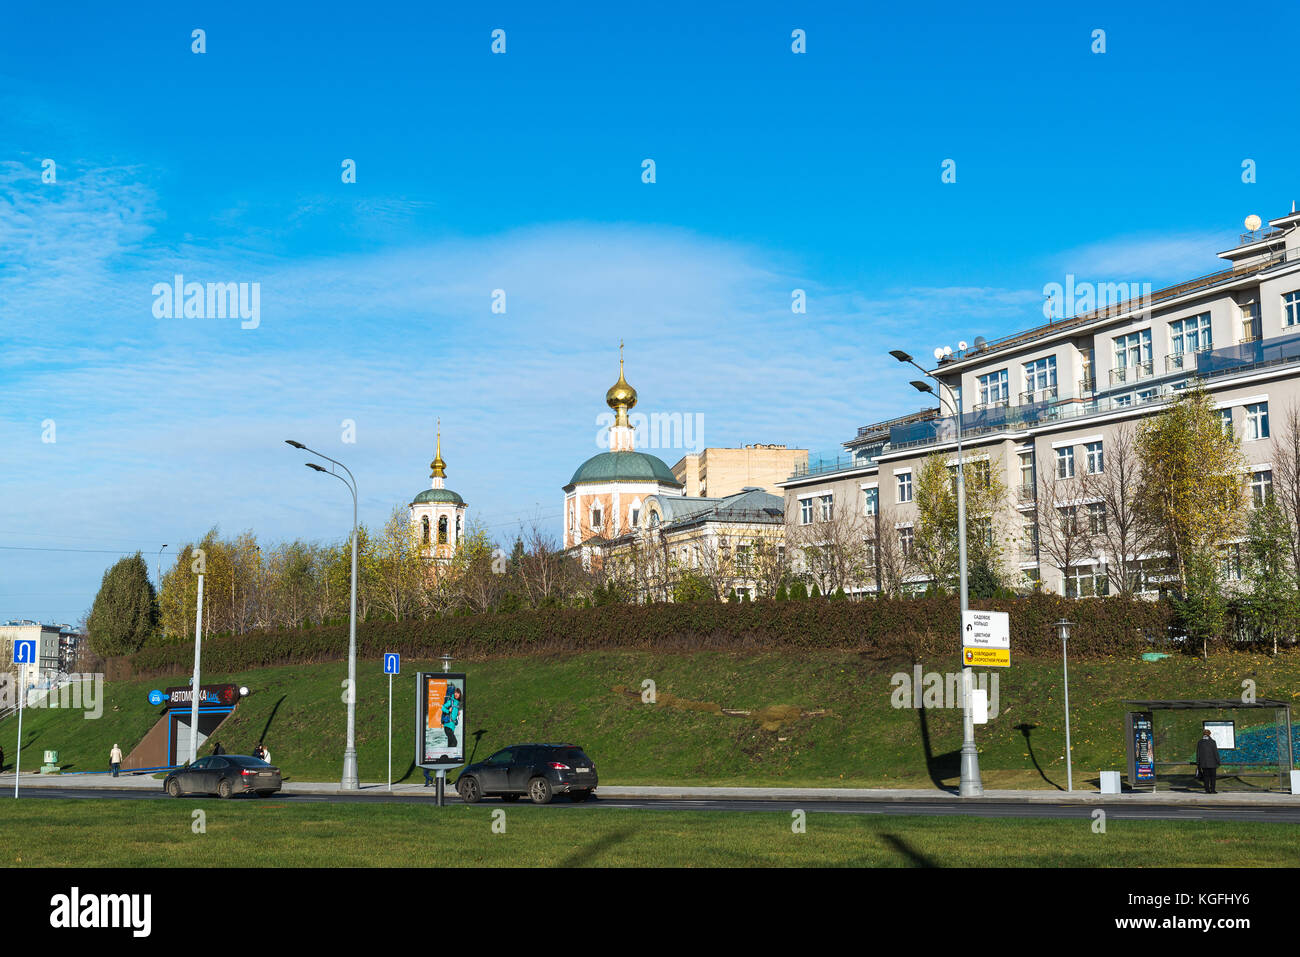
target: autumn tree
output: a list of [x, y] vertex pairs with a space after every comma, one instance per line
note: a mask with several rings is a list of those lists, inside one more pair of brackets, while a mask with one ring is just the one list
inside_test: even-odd
[[[959, 579], [958, 468], [948, 462], [946, 454], [927, 455], [917, 473], [915, 497], [917, 513], [914, 562], [924, 575], [940, 587], [952, 587]], [[999, 570], [1004, 549], [998, 521], [1008, 496], [1005, 483], [987, 458], [964, 462], [961, 471], [964, 478], [967, 558], [968, 567], [979, 565], [991, 570]]]
[[1102, 473], [1092, 480], [1092, 490], [1103, 505], [1105, 518], [1095, 537], [1107, 560], [1107, 574], [1112, 593], [1130, 597], [1140, 588], [1144, 569], [1145, 556], [1159, 549], [1159, 532], [1139, 506], [1142, 483], [1141, 467], [1134, 430], [1130, 424], [1122, 422], [1105, 442]]
[[1212, 398], [1202, 389], [1196, 388], [1180, 394], [1165, 410], [1144, 420], [1138, 428], [1136, 447], [1142, 477], [1136, 509], [1155, 532], [1156, 538], [1169, 556], [1185, 594], [1189, 585], [1188, 562], [1195, 556], [1206, 556], [1198, 564], [1195, 580], [1203, 585], [1208, 579], [1208, 570], [1216, 567], [1219, 548], [1239, 533], [1245, 504], [1243, 477], [1248, 468], [1237, 438], [1225, 430]]

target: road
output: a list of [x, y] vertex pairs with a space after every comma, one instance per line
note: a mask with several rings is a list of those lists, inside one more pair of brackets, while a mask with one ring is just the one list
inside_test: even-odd
[[[844, 801], [711, 799], [707, 800], [604, 798], [577, 804], [559, 796], [549, 807], [556, 813], [594, 811], [611, 808], [654, 810], [787, 813], [799, 809], [813, 813], [870, 815], [971, 816], [998, 818], [1089, 818], [1096, 806], [1087, 804], [988, 800], [960, 801], [951, 799], [921, 800]], [[1196, 804], [1143, 804], [1142, 803], [1105, 804], [1107, 820], [1143, 820], [1242, 821], [1293, 824], [1300, 823], [1300, 806], [1219, 806]], [[118, 789], [99, 787], [91, 789], [44, 787], [23, 790], [22, 799], [63, 799], [172, 800], [161, 790]], [[362, 793], [338, 794], [281, 794], [267, 800], [291, 804], [320, 803], [388, 803], [433, 804], [431, 794]], [[483, 801], [480, 807], [511, 806], [490, 798]], [[462, 803], [452, 792], [447, 803]], [[190, 800], [202, 798], [187, 794]]]

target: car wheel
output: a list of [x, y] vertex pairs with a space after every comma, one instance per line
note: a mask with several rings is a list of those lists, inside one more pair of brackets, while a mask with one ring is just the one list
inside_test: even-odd
[[570, 796], [573, 801], [577, 803], [581, 803], [586, 801], [591, 796], [591, 792], [586, 790], [578, 791], [571, 792]]
[[467, 804], [473, 804], [478, 802], [482, 796], [482, 791], [476, 779], [472, 777], [468, 777], [457, 781], [457, 790], [462, 800]]
[[229, 780], [223, 780], [219, 782], [218, 789], [218, 796], [223, 799], [228, 799], [232, 797], [233, 790]]
[[534, 804], [547, 804], [551, 801], [553, 794], [552, 788], [550, 783], [545, 777], [536, 777], [531, 780], [529, 784], [529, 794], [530, 798]]
[[500, 795], [502, 801], [507, 802], [513, 802], [518, 801], [521, 795], [517, 793], [507, 793]]
[[174, 778], [167, 782], [165, 789], [168, 795], [174, 798], [180, 798], [182, 793], [181, 788], [177, 779]]

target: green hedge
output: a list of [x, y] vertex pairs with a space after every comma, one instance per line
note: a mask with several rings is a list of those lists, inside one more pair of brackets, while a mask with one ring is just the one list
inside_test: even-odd
[[[675, 650], [769, 648], [843, 648], [876, 655], [928, 658], [956, 649], [960, 609], [955, 596], [851, 602], [825, 600], [728, 603], [707, 602], [527, 610], [512, 613], [446, 617], [413, 622], [365, 622], [358, 626], [358, 655], [375, 661], [388, 651], [425, 661], [447, 652], [459, 657], [626, 648]], [[976, 602], [975, 607], [1010, 612], [1012, 656], [1040, 657], [1060, 654], [1059, 638], [1051, 623], [1065, 616], [1074, 623], [1070, 656], [1083, 658], [1136, 653], [1166, 644], [1173, 615], [1167, 603], [1113, 598], [1073, 600], [1039, 594], [1028, 598]], [[347, 654], [348, 630], [345, 624], [304, 629], [268, 631], [210, 639], [202, 646], [205, 671], [234, 672], [271, 665], [342, 660]], [[192, 666], [192, 644], [149, 647], [106, 664], [110, 678], [190, 673]]]

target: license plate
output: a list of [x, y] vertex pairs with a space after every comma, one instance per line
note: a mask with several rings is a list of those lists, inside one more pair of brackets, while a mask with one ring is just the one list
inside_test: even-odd
[[592, 769], [588, 768], [576, 768], [576, 773], [587, 773]]

